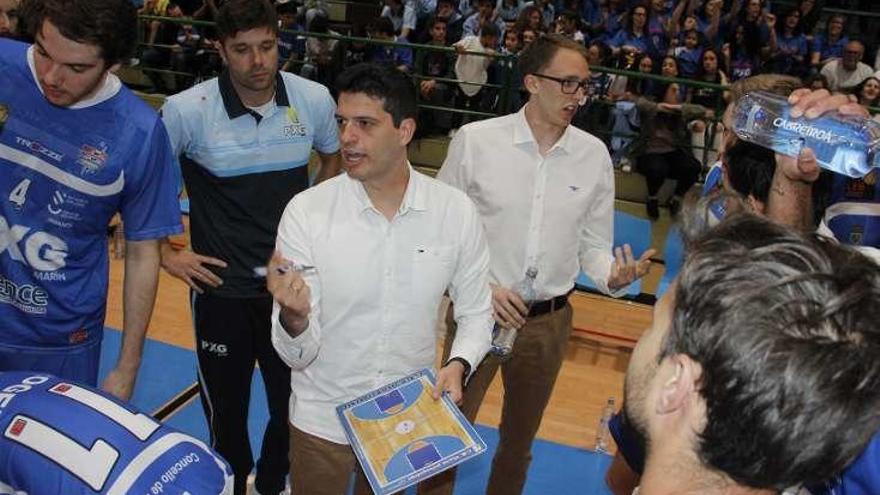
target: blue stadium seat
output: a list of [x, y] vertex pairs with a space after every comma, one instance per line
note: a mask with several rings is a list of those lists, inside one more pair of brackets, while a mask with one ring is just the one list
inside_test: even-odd
[[[630, 244], [634, 256], [638, 257], [650, 248], [651, 236], [651, 222], [646, 219], [615, 210], [614, 215], [614, 247]], [[590, 278], [581, 272], [575, 282], [575, 287], [580, 290], [597, 291], [596, 287]], [[641, 294], [641, 279], [627, 287], [626, 295], [634, 297]]]
[[190, 209], [190, 200], [187, 198], [182, 198], [179, 200], [180, 206], [180, 210], [183, 215], [189, 215]]
[[664, 253], [663, 257], [665, 264], [665, 270], [657, 289], [656, 297], [659, 299], [668, 288], [682, 267], [684, 255], [684, 248], [680, 233], [677, 227], [674, 227], [669, 230], [664, 248]]

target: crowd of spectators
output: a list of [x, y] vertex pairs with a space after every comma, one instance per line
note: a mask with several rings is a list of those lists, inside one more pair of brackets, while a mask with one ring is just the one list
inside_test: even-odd
[[[863, 106], [876, 108], [880, 91], [880, 53], [866, 53], [866, 42], [858, 37], [860, 19], [848, 19], [835, 10], [824, 13], [822, 0], [801, 0], [786, 3], [761, 0], [383, 0], [379, 15], [365, 24], [337, 26], [331, 22], [327, 3], [313, 0], [275, 0], [282, 31], [279, 40], [279, 68], [315, 80], [330, 88], [342, 68], [360, 62], [381, 62], [414, 74], [422, 104], [418, 134], [447, 134], [473, 119], [515, 111], [522, 105], [524, 93], [498, 89], [522, 83], [516, 64], [518, 54], [543, 33], [558, 33], [587, 46], [591, 65], [681, 79], [674, 84], [662, 79], [616, 75], [600, 70], [592, 71], [588, 94], [573, 123], [603, 139], [611, 150], [615, 165], [627, 171], [633, 168], [647, 177], [649, 216], [657, 216], [657, 190], [665, 178], [683, 177], [675, 191], [681, 192], [699, 177], [691, 160], [681, 161], [681, 152], [691, 153], [704, 169], [713, 162], [723, 128], [717, 120], [727, 98], [719, 87], [762, 72], [800, 77], [805, 86], [852, 94]], [[212, 21], [224, 0], [145, 0], [139, 13], [181, 19], [175, 23], [148, 19], [142, 21], [144, 46], [138, 55], [154, 91], [171, 94], [220, 72], [222, 63], [215, 50], [215, 29], [185, 20]], [[0, 35], [12, 36], [15, 28], [15, 0], [0, 0]], [[855, 2], [829, 2], [827, 6], [858, 8], [864, 6]], [[370, 43], [334, 38], [343, 34], [375, 41]], [[416, 49], [409, 44], [429, 45], [447, 50]], [[678, 194], [669, 203], [676, 211]], [[436, 108], [452, 106], [456, 112]]]
[[[276, 4], [286, 33], [280, 40], [283, 68], [329, 84], [346, 63], [361, 61], [387, 62], [412, 72], [421, 80], [421, 97], [438, 104], [442, 97], [476, 111], [502, 113], [515, 110], [521, 99], [510, 97], [504, 108], [499, 108], [499, 93], [470, 84], [453, 85], [435, 93], [433, 77], [458, 78], [468, 83], [504, 85], [514, 64], [511, 58], [542, 33], [557, 32], [586, 45], [595, 53], [596, 65], [661, 74], [666, 56], [674, 58], [679, 77], [721, 85], [763, 72], [786, 74], [817, 81], [829, 89], [852, 92], [880, 67], [880, 57], [871, 65], [867, 63], [864, 42], [848, 35], [847, 19], [840, 14], [822, 15], [822, 0], [808, 0], [770, 5], [767, 0], [506, 0], [383, 0], [379, 18], [343, 33], [332, 30], [325, 3], [279, 0]], [[183, 24], [167, 25], [148, 20], [145, 27], [147, 46], [142, 57], [146, 66], [163, 66], [210, 76], [219, 68], [218, 61], [208, 55], [213, 33]], [[465, 63], [448, 54], [438, 57], [417, 56], [407, 47], [373, 46], [305, 36], [304, 32], [324, 34], [348, 34], [390, 42], [423, 44], [506, 55], [478, 61], [479, 56], [465, 56]], [[218, 0], [178, 0], [147, 0], [140, 12], [210, 21], [216, 13]], [[597, 78], [588, 99], [616, 101], [644, 96], [660, 102], [659, 84], [630, 85], [624, 77]], [[682, 86], [680, 102], [697, 103], [711, 109], [722, 108], [722, 95], [719, 90]], [[462, 119], [439, 118], [426, 118], [434, 130], [447, 131]], [[151, 78], [158, 91], [166, 90], [163, 77]], [[691, 125], [695, 135], [704, 132], [705, 124]], [[176, 85], [192, 84], [190, 79], [178, 77]]]

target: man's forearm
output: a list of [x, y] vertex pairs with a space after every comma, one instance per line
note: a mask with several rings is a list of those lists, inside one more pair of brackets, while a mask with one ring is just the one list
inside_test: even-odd
[[125, 273], [123, 287], [123, 338], [117, 368], [132, 371], [137, 369], [140, 365], [145, 336], [154, 306], [157, 291], [160, 262], [159, 240], [131, 241], [126, 243]]

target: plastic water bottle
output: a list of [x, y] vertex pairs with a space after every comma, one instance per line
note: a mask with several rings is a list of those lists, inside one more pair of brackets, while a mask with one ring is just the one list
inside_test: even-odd
[[[512, 351], [514, 343], [516, 338], [517, 330], [504, 327], [496, 322], [493, 331], [493, 337], [491, 351], [492, 354], [502, 359], [508, 359]], [[511, 289], [518, 294], [529, 309], [536, 298], [535, 281], [538, 271], [536, 267], [528, 267], [524, 278]]]
[[832, 113], [813, 119], [790, 117], [790, 105], [785, 97], [761, 91], [747, 94], [738, 101], [734, 115], [734, 130], [741, 139], [769, 148], [780, 154], [797, 157], [802, 146], [812, 148], [820, 167], [855, 178], [862, 178], [874, 167], [880, 166], [880, 123], [862, 117], [848, 116]]
[[609, 397], [601, 415], [597, 429], [594, 451], [601, 453], [608, 453], [611, 440], [609, 425], [612, 418], [616, 412], [615, 401], [615, 397]]

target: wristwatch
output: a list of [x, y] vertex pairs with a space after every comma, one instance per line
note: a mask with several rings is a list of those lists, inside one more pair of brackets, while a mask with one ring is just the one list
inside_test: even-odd
[[459, 357], [455, 357], [448, 360], [444, 366], [444, 367], [448, 365], [452, 362], [455, 361], [459, 362], [463, 365], [464, 369], [463, 377], [466, 378], [470, 373], [471, 367], [469, 363], [463, 358]]

